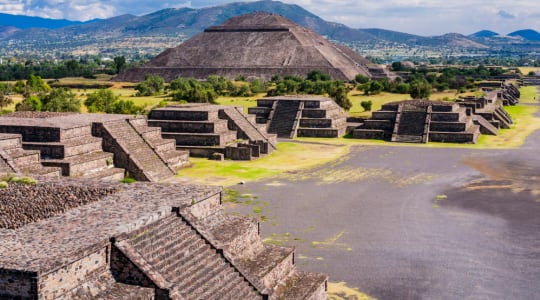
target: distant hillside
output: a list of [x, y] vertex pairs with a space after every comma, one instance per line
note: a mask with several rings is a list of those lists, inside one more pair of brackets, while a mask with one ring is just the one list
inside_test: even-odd
[[35, 28], [39, 28], [56, 29], [72, 25], [77, 25], [85, 23], [77, 21], [49, 19], [46, 18], [15, 15], [0, 13], [0, 26], [6, 26], [18, 28], [22, 29]]
[[521, 30], [510, 33], [508, 36], [516, 37], [520, 37], [528, 41], [540, 41], [540, 33], [534, 30], [530, 29], [524, 29], [526, 30]]
[[493, 31], [487, 30], [483, 30], [469, 35], [469, 37], [474, 38], [490, 38], [495, 37], [500, 35], [500, 34]]
[[3, 39], [13, 35], [14, 34], [18, 31], [20, 31], [20, 29], [12, 26], [4, 26], [0, 25], [0, 39]]
[[[428, 37], [377, 28], [363, 29], [354, 29], [342, 24], [326, 21], [312, 13], [297, 5], [265, 0], [261, 1], [234, 3], [199, 9], [184, 8], [160, 10], [143, 16], [123, 15], [104, 20], [76, 24], [72, 23], [68, 26], [51, 29], [52, 25], [20, 30], [0, 28], [0, 53], [31, 53], [55, 55], [59, 53], [79, 54], [90, 53], [105, 53], [112, 55], [128, 53], [136, 55], [155, 55], [167, 48], [175, 47], [182, 41], [199, 33], [208, 27], [218, 25], [232, 17], [255, 12], [269, 12], [279, 14], [330, 39], [365, 49], [377, 49], [377, 47], [407, 47], [414, 49], [425, 47], [435, 51], [447, 51], [473, 49], [485, 50], [494, 47], [512, 47], [516, 43], [527, 44], [516, 38], [507, 39], [491, 38], [498, 33], [485, 30], [469, 36], [458, 34], [448, 34], [440, 36]], [[539, 33], [532, 31], [517, 32], [524, 38], [532, 40]], [[72, 21], [58, 20], [58, 26], [63, 26]], [[12, 23], [4, 25], [22, 29]], [[2, 17], [2, 23], [10, 23]]]

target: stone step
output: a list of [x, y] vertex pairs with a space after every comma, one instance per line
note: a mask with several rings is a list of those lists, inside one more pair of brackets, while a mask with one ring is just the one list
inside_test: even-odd
[[210, 134], [178, 133], [163, 133], [163, 137], [169, 139], [175, 139], [177, 147], [180, 146], [215, 146], [224, 147], [228, 144], [236, 140], [237, 136], [236, 132], [231, 131], [221, 134]]
[[176, 145], [174, 149], [174, 150], [163, 152], [159, 154], [163, 160], [167, 163], [169, 167], [178, 170], [183, 167], [189, 165], [189, 152], [187, 151], [180, 151], [176, 150]]
[[286, 247], [280, 247], [272, 245], [265, 245], [263, 250], [251, 258], [237, 260], [237, 266], [244, 274], [248, 274], [253, 280], [259, 290], [269, 289], [273, 289], [279, 281], [286, 277], [294, 268], [293, 255], [294, 257], [294, 248]]
[[122, 150], [129, 161], [125, 167], [137, 178], [142, 176], [143, 171], [147, 180], [153, 181], [157, 181], [168, 178], [174, 175], [174, 173], [148, 143], [143, 138], [131, 124], [125, 121], [119, 122], [111, 122], [103, 124], [104, 129], [112, 136], [116, 143], [121, 146], [119, 150]]
[[[209, 217], [210, 226], [208, 230], [214, 238], [227, 253], [236, 258], [251, 258], [265, 249], [261, 241], [258, 230], [258, 224], [256, 220], [247, 217], [227, 215], [217, 213], [216, 216]], [[218, 220], [212, 220], [212, 218], [217, 218]]]
[[0, 173], [4, 174], [5, 173], [14, 173], [15, 171], [10, 167], [2, 156], [0, 156]]
[[16, 134], [0, 134], [0, 149], [5, 150], [13, 149], [22, 147], [22, 138], [20, 135]]
[[112, 167], [114, 168], [108, 168], [83, 176], [85, 178], [100, 180], [105, 181], [109, 181], [113, 182], [116, 181], [120, 181], [125, 178], [124, 177], [125, 170], [121, 168], [116, 168]]
[[[183, 275], [181, 280], [175, 281], [178, 286], [182, 286], [184, 294], [188, 296], [189, 299], [193, 299], [192, 294], [206, 281], [212, 278], [213, 275], [221, 272], [225, 272], [229, 271], [233, 268], [223, 260], [216, 256], [215, 259], [208, 260], [204, 265], [199, 262], [190, 270], [186, 270], [186, 272], [182, 272]], [[210, 251], [208, 254], [211, 256]]]
[[245, 299], [261, 299], [261, 296], [241, 277], [239, 276], [234, 278], [234, 280], [231, 285], [228, 285], [228, 289], [224, 290], [220, 295], [220, 299], [228, 300]]
[[61, 175], [61, 169], [57, 167], [44, 167], [40, 164], [38, 165], [32, 166], [31, 168], [27, 169], [21, 169], [20, 172], [24, 174], [31, 174], [48, 177], [60, 177]]
[[149, 120], [149, 126], [155, 126], [161, 128], [161, 132], [194, 133], [220, 133], [228, 131], [228, 124], [227, 120], [222, 120], [218, 119], [213, 121], [187, 121], [165, 120]]
[[192, 299], [221, 299], [225, 293], [231, 289], [235, 288], [236, 285], [242, 285], [242, 280], [243, 280], [237, 272], [221, 272], [213, 277], [203, 284], [196, 290], [191, 295]]
[[10, 149], [5, 152], [14, 163], [17, 168], [22, 169], [28, 169], [36, 165], [40, 165], [40, 152], [35, 150], [25, 150], [21, 148], [13, 148], [15, 149]]
[[412, 143], [422, 143], [423, 136], [407, 135], [394, 135], [392, 138], [392, 142]]
[[93, 152], [90, 153], [74, 156], [64, 159], [60, 159], [43, 160], [42, 163], [45, 166], [60, 167], [62, 170], [62, 175], [67, 176], [78, 177], [91, 176], [97, 172], [113, 167], [113, 154], [106, 152]]
[[338, 138], [346, 134], [346, 126], [343, 126], [339, 128], [298, 128], [297, 131], [297, 136], [300, 137], [309, 137], [330, 138]]
[[[161, 219], [159, 221], [152, 223], [152, 225], [145, 227], [144, 231], [134, 233], [130, 239], [130, 244], [137, 250], [141, 252], [148, 253], [148, 249], [145, 247], [149, 247], [162, 241], [163, 240], [167, 240], [166, 237], [174, 233], [181, 233], [189, 231], [177, 221], [177, 217], [173, 216], [169, 216], [169, 217]], [[176, 236], [175, 234], [171, 236]]]
[[211, 111], [191, 109], [175, 108], [158, 108], [152, 110], [148, 117], [149, 120], [167, 120], [190, 121], [201, 121], [218, 120], [218, 111], [216, 110]]
[[178, 282], [185, 276], [195, 270], [197, 270], [207, 262], [213, 258], [213, 250], [199, 237], [183, 247], [182, 252], [183, 256], [180, 256], [180, 252], [175, 254], [179, 259], [162, 270], [165, 278], [172, 282]]
[[93, 152], [102, 151], [102, 139], [91, 136], [86, 136], [62, 142], [24, 142], [23, 144], [25, 149], [32, 150], [39, 150], [43, 159], [60, 159]]
[[[225, 283], [240, 276], [228, 263], [224, 262], [211, 271], [204, 274], [195, 282], [187, 292], [189, 299], [209, 299], [208, 297], [213, 294], [216, 296], [220, 294], [215, 293], [221, 288], [219, 287], [226, 285]], [[255, 292], [254, 288], [249, 286], [250, 285], [246, 282], [242, 285], [247, 285], [249, 289]], [[216, 297], [211, 299], [217, 299]], [[237, 298], [240, 299], [245, 299], [243, 298]]]
[[356, 139], [386, 139], [391, 133], [387, 131], [383, 130], [369, 129], [365, 129], [359, 128], [361, 129], [354, 129], [352, 133], [352, 137]]
[[[196, 245], [202, 247], [204, 247], [203, 243], [200, 243], [199, 237], [194, 234], [190, 232], [185, 232], [183, 233], [179, 233], [177, 234], [183, 238], [179, 239], [176, 239], [163, 242], [165, 244], [156, 244], [149, 248], [150, 251], [145, 252], [149, 260], [154, 263], [157, 268], [164, 271], [164, 273], [168, 273], [176, 269], [180, 264], [182, 258], [186, 258], [190, 254], [185, 251], [188, 247]], [[178, 255], [167, 257], [160, 259], [161, 255], [159, 251], [161, 249], [170, 249], [170, 253], [175, 253]]]
[[278, 286], [271, 298], [278, 300], [295, 299], [326, 299], [327, 297], [326, 293], [328, 276], [323, 274], [300, 272], [296, 272], [288, 277], [286, 281], [278, 285]]

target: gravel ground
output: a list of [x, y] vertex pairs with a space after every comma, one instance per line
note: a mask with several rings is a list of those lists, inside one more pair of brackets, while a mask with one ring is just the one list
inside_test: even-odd
[[261, 234], [273, 243], [297, 246], [296, 264], [304, 270], [328, 273], [332, 282], [345, 282], [350, 286], [379, 299], [540, 299], [540, 156], [540, 131], [530, 136], [522, 148], [513, 150], [436, 149], [424, 147], [354, 147], [348, 157], [311, 171], [294, 174], [284, 174], [278, 178], [234, 187], [240, 194], [239, 202], [249, 201], [243, 204], [229, 204], [229, 211], [260, 216], [268, 221], [261, 223]]

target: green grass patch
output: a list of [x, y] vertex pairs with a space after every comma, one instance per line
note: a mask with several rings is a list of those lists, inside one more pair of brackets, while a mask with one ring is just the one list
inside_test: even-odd
[[248, 108], [251, 107], [256, 107], [257, 105], [257, 99], [264, 97], [265, 94], [259, 94], [254, 96], [248, 97], [237, 97], [221, 96], [216, 100], [217, 104], [221, 105], [234, 106], [240, 106], [244, 107], [244, 113], [248, 114]]
[[137, 182], [137, 180], [133, 178], [129, 177], [125, 177], [124, 179], [120, 180], [121, 183], [130, 184]]
[[349, 149], [347, 145], [340, 144], [333, 145], [314, 143], [307, 144], [290, 142], [283, 142], [278, 144], [278, 150], [267, 156], [251, 161], [214, 161], [203, 158], [190, 158], [193, 166], [190, 168], [184, 169], [179, 172], [179, 176], [190, 179], [194, 183], [224, 186], [230, 186], [238, 183], [242, 181], [255, 181], [274, 176], [287, 172], [293, 172], [299, 170], [311, 168], [334, 160], [348, 153]]
[[536, 86], [525, 86], [527, 87], [522, 87], [519, 89], [521, 94], [519, 101], [519, 102], [523, 104], [528, 103], [539, 103], [538, 87]]

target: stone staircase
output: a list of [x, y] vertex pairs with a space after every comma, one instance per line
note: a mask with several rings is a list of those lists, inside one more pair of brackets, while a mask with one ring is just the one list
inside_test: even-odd
[[408, 107], [405, 105], [400, 105], [398, 109], [391, 141], [394, 142], [420, 143], [425, 142], [425, 138], [429, 129], [429, 126], [426, 127], [426, 123], [429, 123], [429, 117], [427, 111], [427, 107]]
[[100, 124], [103, 127], [102, 136], [106, 150], [114, 150], [115, 155], [114, 160], [115, 164], [126, 169], [133, 178], [143, 181], [151, 181], [155, 182], [167, 179], [175, 175], [176, 170], [169, 166], [168, 162], [158, 155], [158, 154], [128, 120], [117, 120], [119, 121], [104, 122]]
[[252, 141], [262, 141], [268, 144], [270, 151], [277, 149], [276, 135], [267, 133], [263, 126], [257, 126], [255, 116], [251, 115], [247, 116], [241, 111], [242, 107], [231, 107], [220, 110], [220, 116], [222, 119], [226, 119], [233, 124], [233, 130], [237, 130], [239, 137]]
[[[473, 120], [473, 115], [467, 107], [461, 107], [457, 103], [423, 100], [407, 100], [383, 105], [380, 111], [373, 112], [371, 119], [366, 120], [360, 125], [352, 131], [352, 138], [371, 139], [388, 139], [394, 142], [419, 143], [425, 143], [429, 141], [440, 142], [475, 143], [480, 135], [480, 126], [475, 124]], [[489, 124], [484, 124], [489, 132], [495, 129]], [[477, 122], [482, 122], [479, 118]]]
[[41, 159], [40, 152], [35, 150], [27, 150], [23, 149], [22, 136], [15, 134], [0, 134], [0, 173], [9, 173], [32, 174], [47, 176], [60, 176], [60, 169], [56, 167], [46, 167], [41, 164]]
[[270, 121], [268, 128], [268, 132], [276, 134], [280, 138], [291, 138], [296, 135], [296, 131], [298, 127], [297, 118], [298, 111], [299, 111], [301, 102], [293, 100], [282, 100], [277, 102], [276, 107], [273, 113], [273, 117]]
[[294, 248], [263, 244], [259, 235], [259, 229], [258, 222], [250, 218], [225, 214], [222, 209], [202, 220], [198, 220], [192, 216], [190, 220], [208, 239], [212, 241], [227, 254], [242, 273], [247, 275], [249, 279], [257, 288], [261, 294], [267, 294], [270, 299], [326, 299], [326, 286], [327, 276], [322, 274], [307, 273], [299, 272], [294, 263]]
[[115, 246], [146, 274], [151, 274], [151, 278], [160, 289], [168, 290], [170, 294], [177, 295], [183, 299], [261, 299], [257, 291], [226, 257], [216, 248], [178, 215], [174, 213], [171, 215], [138, 230], [125, 239], [116, 242]]
[[346, 114], [332, 99], [318, 96], [281, 96], [257, 99], [257, 107], [253, 107], [248, 109], [249, 114], [255, 117], [257, 124], [267, 124], [268, 132], [277, 133], [280, 138], [310, 137], [335, 138], [345, 135], [347, 127]]
[[128, 121], [154, 151], [170, 168], [176, 171], [188, 165], [189, 165], [189, 151], [180, 151], [176, 149], [176, 144], [175, 140], [162, 138], [161, 127], [149, 127], [146, 118], [136, 118], [134, 119], [128, 119]]

